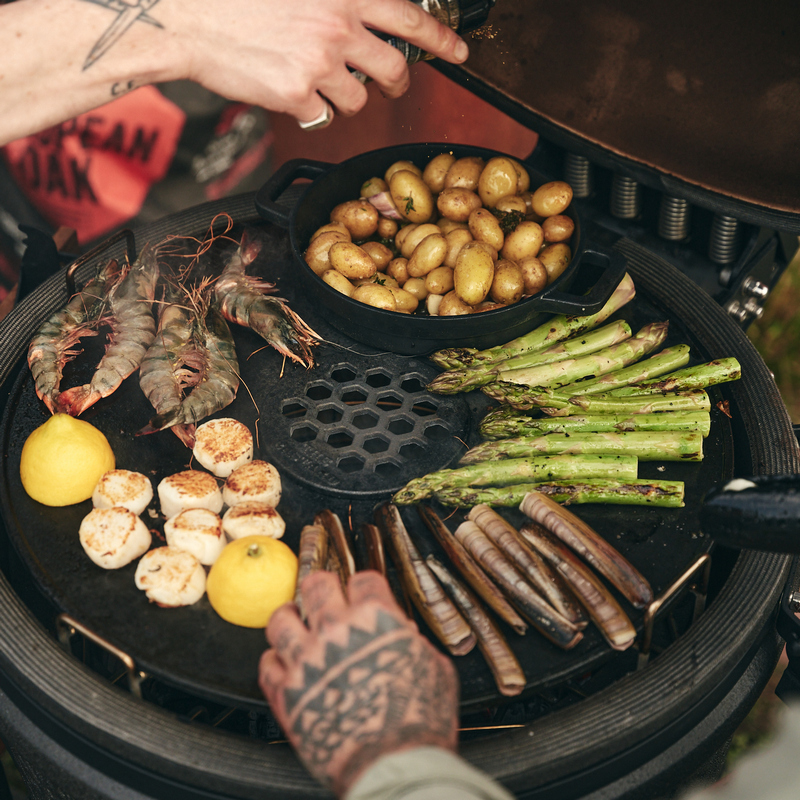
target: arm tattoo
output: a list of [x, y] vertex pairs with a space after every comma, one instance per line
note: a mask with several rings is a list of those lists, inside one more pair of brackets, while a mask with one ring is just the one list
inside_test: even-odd
[[127, 31], [136, 22], [145, 22], [163, 29], [162, 24], [150, 16], [147, 12], [157, 4], [160, 0], [137, 0], [136, 4], [131, 4], [123, 0], [84, 0], [104, 7], [116, 12], [116, 17], [92, 48], [83, 66], [83, 70], [87, 69], [103, 56]]
[[[382, 754], [409, 744], [440, 744], [450, 740], [452, 732], [453, 683], [431, 646], [403, 623], [386, 613], [379, 611], [374, 634], [351, 626], [347, 643], [343, 648], [328, 642], [325, 652], [325, 666], [321, 670], [305, 662], [301, 688], [283, 690], [287, 717], [287, 731], [298, 746], [298, 752], [312, 772], [329, 785], [333, 776], [345, 785], [366, 765]], [[350, 752], [344, 764], [333, 766], [333, 757], [344, 751]]]

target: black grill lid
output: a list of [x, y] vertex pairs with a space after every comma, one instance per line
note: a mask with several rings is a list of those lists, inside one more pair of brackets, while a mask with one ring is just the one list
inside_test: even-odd
[[462, 68], [434, 61], [438, 69], [554, 143], [606, 167], [618, 169], [640, 182], [752, 223], [800, 232], [800, 160], [796, 146], [800, 129], [800, 58], [796, 52], [800, 33], [800, 15], [794, 0], [779, 0], [765, 5], [741, 0], [710, 0], [706, 2], [641, 3], [634, 0], [611, 0], [600, 5], [571, 0], [551, 4], [536, 0], [502, 0], [491, 11], [487, 26], [469, 39], [471, 56]]

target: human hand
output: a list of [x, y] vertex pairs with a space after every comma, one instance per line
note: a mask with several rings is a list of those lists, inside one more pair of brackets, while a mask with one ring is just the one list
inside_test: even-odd
[[285, 604], [273, 614], [266, 633], [272, 648], [263, 653], [259, 668], [259, 684], [277, 718], [301, 760], [318, 780], [341, 796], [373, 761], [386, 754], [426, 744], [456, 750], [458, 685], [453, 664], [426, 640], [398, 606], [385, 579], [378, 572], [364, 571], [351, 576], [345, 599], [336, 575], [320, 571], [305, 578], [301, 586], [303, 605], [307, 612], [307, 627], [294, 604]]
[[408, 0], [207, 0], [200, 15], [191, 6], [181, 24], [179, 37], [190, 45], [188, 56], [191, 61], [188, 77], [227, 98], [258, 104], [270, 110], [287, 113], [304, 122], [321, 116], [327, 99], [341, 115], [350, 116], [361, 110], [367, 101], [367, 90], [348, 67], [356, 69], [373, 79], [387, 97], [400, 97], [409, 86], [409, 68], [400, 52], [373, 34], [371, 29], [394, 35], [454, 64], [466, 60], [469, 48], [457, 34]]

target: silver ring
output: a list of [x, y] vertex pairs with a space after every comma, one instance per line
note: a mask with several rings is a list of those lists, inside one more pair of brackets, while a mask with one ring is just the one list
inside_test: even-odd
[[299, 127], [303, 130], [314, 130], [326, 127], [333, 121], [333, 110], [329, 103], [326, 102], [324, 110], [318, 117], [310, 121], [304, 122], [298, 120]]

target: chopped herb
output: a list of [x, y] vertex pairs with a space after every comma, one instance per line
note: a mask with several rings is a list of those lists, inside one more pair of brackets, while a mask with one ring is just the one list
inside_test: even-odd
[[403, 198], [406, 202], [405, 209], [406, 214], [414, 210], [414, 203], [412, 197], [408, 196]]
[[501, 229], [505, 235], [507, 235], [515, 230], [519, 223], [523, 221], [525, 217], [523, 213], [519, 211], [510, 211], [506, 212], [495, 210], [493, 212], [499, 221]]

